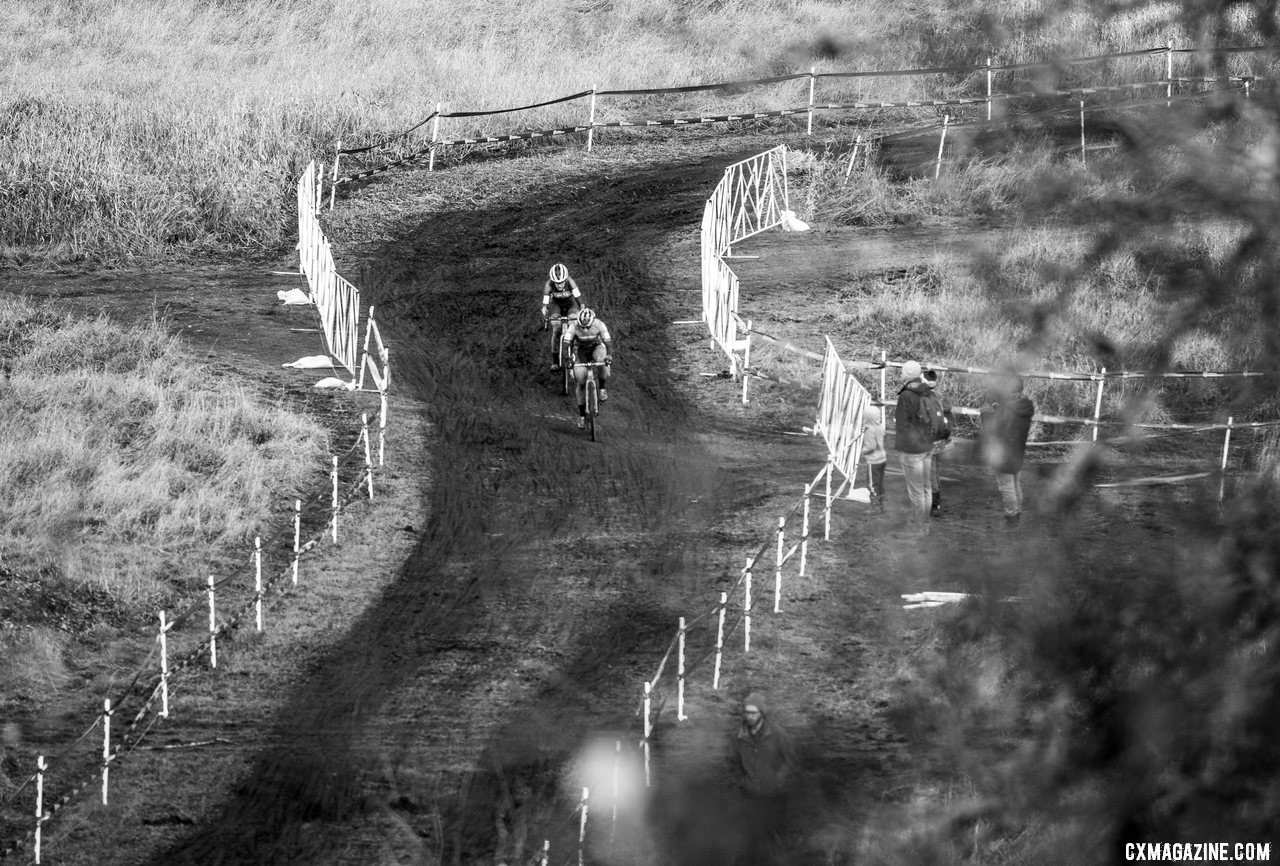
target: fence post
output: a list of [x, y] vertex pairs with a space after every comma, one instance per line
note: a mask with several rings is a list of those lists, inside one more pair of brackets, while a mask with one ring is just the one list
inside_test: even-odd
[[810, 530], [810, 500], [812, 493], [812, 485], [806, 483], [804, 489], [804, 497], [802, 509], [803, 514], [802, 523], [802, 533], [800, 555], [799, 575], [803, 577], [806, 573], [807, 559], [807, 547]]
[[778, 520], [777, 541], [777, 548], [774, 593], [774, 613], [780, 612], [780, 594], [782, 574], [784, 537], [786, 518], [780, 516]]
[[886, 402], [887, 378], [887, 351], [882, 350], [881, 355], [880, 386], [880, 401], [883, 407]]
[[549, 848], [549, 840], [544, 840], [544, 844], [541, 853], [540, 866], [548, 866]]
[[301, 503], [300, 499], [295, 499], [294, 530], [293, 555], [292, 566], [292, 583], [296, 588], [298, 581], [298, 576], [300, 552], [300, 521]]
[[939, 178], [946, 135], [949, 124], [949, 115], [944, 115], [943, 126], [940, 138], [935, 168], [935, 180]]
[[748, 405], [748, 389], [751, 340], [753, 320], [747, 320], [746, 346], [744, 351], [743, 368], [743, 380], [742, 401], [743, 405]]
[[255, 535], [255, 549], [254, 553], [255, 565], [255, 594], [254, 598], [256, 631], [260, 632], [263, 630], [262, 617], [262, 580], [261, 557], [261, 538]]
[[752, 562], [749, 558], [745, 573], [744, 586], [744, 653], [749, 652], [750, 646], [750, 636], [752, 597]]
[[809, 86], [808, 112], [807, 121], [807, 135], [812, 135], [813, 129], [814, 103], [815, 105], [816, 66], [811, 66]]
[[989, 122], [992, 118], [993, 73], [992, 70], [992, 59], [989, 55], [986, 59], [986, 118]]
[[368, 413], [362, 413], [362, 436], [364, 440], [364, 449], [368, 496], [371, 502], [374, 498], [370, 435], [369, 430]]
[[651, 692], [652, 684], [646, 680], [644, 684], [644, 731], [643, 746], [646, 787], [651, 787], [650, 770], [650, 737], [652, 728], [651, 717]]
[[[1172, 92], [1172, 57], [1174, 46], [1174, 40], [1170, 39], [1167, 43], [1166, 58], [1166, 96], [1167, 100], [1171, 100]], [[1171, 107], [1171, 101], [1166, 102], [1166, 108]]]
[[687, 720], [684, 709], [685, 672], [686, 617], [679, 617], [677, 660], [677, 721]]
[[37, 759], [36, 798], [36, 807], [35, 811], [36, 823], [34, 838], [34, 862], [39, 865], [41, 861], [42, 826], [45, 820], [43, 805], [44, 772], [47, 768], [44, 755], [39, 755]]
[[159, 614], [160, 627], [159, 634], [161, 674], [161, 690], [162, 706], [159, 715], [166, 719], [169, 715], [169, 709], [168, 705], [169, 697], [168, 687], [169, 673], [167, 661], [167, 626], [165, 611], [161, 610]]
[[578, 866], [583, 866], [584, 862], [584, 852], [585, 836], [589, 807], [589, 789], [585, 786], [582, 790], [582, 798], [580, 820], [578, 844]]
[[340, 504], [339, 505], [338, 480], [338, 457], [333, 454], [331, 475], [332, 479], [332, 518], [331, 522], [332, 526], [332, 541], [336, 544], [338, 540], [338, 520]]
[[209, 626], [210, 642], [209, 647], [211, 668], [216, 669], [217, 658], [216, 653], [216, 637], [217, 633], [216, 620], [215, 595], [214, 577], [209, 575], [207, 581], [207, 589], [209, 609]]
[[1104, 366], [1098, 375], [1098, 388], [1095, 401], [1095, 409], [1093, 417], [1093, 432], [1092, 437], [1093, 441], [1098, 441], [1100, 416], [1105, 380], [1106, 369]]
[[103, 806], [108, 805], [108, 790], [110, 751], [110, 724], [112, 712], [110, 698], [104, 698], [103, 709], [103, 731], [104, 729], [102, 756], [103, 760], [101, 776], [102, 780], [102, 788], [101, 799]]
[[1224, 437], [1224, 441], [1221, 460], [1221, 472], [1219, 498], [1220, 502], [1224, 501], [1225, 493], [1225, 484], [1226, 472], [1228, 464], [1228, 455], [1233, 423], [1233, 416], [1229, 416]]
[[727, 600], [727, 592], [721, 591], [720, 596], [715, 657], [713, 679], [713, 690], [717, 690], [720, 677], [723, 639]]
[[591, 153], [593, 145], [594, 127], [597, 104], [597, 92], [598, 84], [593, 83], [590, 106], [590, 111], [588, 125], [588, 131], [587, 152]]
[[1086, 164], [1086, 149], [1085, 126], [1085, 102], [1082, 98], [1080, 101], [1080, 141], [1082, 165]]
[[341, 139], [338, 138], [335, 149], [335, 159], [333, 167], [329, 203], [329, 210], [332, 211], [334, 207], [341, 151]]
[[437, 106], [433, 123], [431, 145], [429, 153], [429, 171], [433, 171], [435, 158], [436, 146], [438, 139], [440, 116], [440, 112], [442, 109], [442, 103], [437, 103]]

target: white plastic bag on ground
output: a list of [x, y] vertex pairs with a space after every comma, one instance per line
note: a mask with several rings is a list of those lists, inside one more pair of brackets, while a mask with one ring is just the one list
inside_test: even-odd
[[295, 288], [288, 290], [281, 290], [277, 291], [277, 297], [286, 305], [308, 305], [312, 304], [312, 298], [300, 289]]
[[312, 356], [305, 356], [293, 362], [282, 364], [282, 368], [309, 369], [334, 368], [334, 364], [328, 355], [314, 355]]
[[851, 489], [847, 496], [847, 499], [863, 503], [871, 503], [871, 492], [868, 488], [862, 487], [857, 487]]
[[781, 227], [784, 231], [793, 232], [802, 232], [807, 231], [811, 228], [808, 224], [798, 218], [793, 210], [783, 210], [781, 213]]

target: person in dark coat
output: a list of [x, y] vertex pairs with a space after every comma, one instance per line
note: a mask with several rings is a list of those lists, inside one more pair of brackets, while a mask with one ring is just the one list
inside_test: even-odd
[[734, 768], [738, 771], [741, 788], [745, 796], [743, 817], [748, 853], [735, 861], [735, 866], [775, 865], [783, 861], [784, 839], [790, 819], [788, 800], [793, 788], [797, 772], [797, 755], [793, 739], [785, 728], [770, 718], [764, 694], [752, 691], [743, 699], [742, 722], [731, 739], [730, 748]]
[[995, 475], [1002, 502], [1005, 521], [1011, 525], [1018, 525], [1023, 509], [1023, 497], [1020, 478], [1031, 421], [1034, 414], [1034, 404], [1023, 392], [1023, 379], [1015, 374], [1006, 374], [998, 380], [987, 405], [982, 407], [979, 446], [981, 457]]
[[899, 452], [913, 526], [923, 533], [927, 533], [931, 506], [931, 469], [935, 427], [928, 400], [930, 389], [923, 381], [921, 365], [915, 361], [907, 361], [902, 366], [902, 386], [897, 395], [895, 411], [895, 449]]
[[922, 372], [922, 381], [928, 388], [926, 399], [929, 410], [934, 422], [934, 443], [930, 466], [931, 498], [931, 517], [941, 515], [941, 497], [940, 474], [942, 453], [952, 445], [952, 431], [954, 427], [954, 418], [951, 403], [938, 389], [940, 378], [938, 371], [929, 369]]

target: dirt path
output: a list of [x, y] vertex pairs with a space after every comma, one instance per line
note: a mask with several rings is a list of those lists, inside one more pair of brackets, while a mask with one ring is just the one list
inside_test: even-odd
[[[564, 862], [576, 843], [571, 813], [578, 786], [568, 770], [596, 737], [636, 739], [635, 699], [681, 617], [702, 611], [797, 498], [824, 458], [817, 442], [792, 435], [813, 420], [815, 391], [768, 391], [744, 409], [732, 384], [706, 376], [724, 367], [699, 328], [670, 322], [698, 317], [697, 233], [703, 202], [727, 164], [776, 144], [776, 138], [745, 136], [636, 141], [590, 157], [578, 152], [388, 176], [339, 206], [331, 222], [337, 257], [385, 322], [399, 388], [421, 401], [434, 434], [432, 450], [417, 457], [434, 482], [429, 517], [407, 562], [347, 629], [272, 703], [258, 751], [226, 797], [214, 796], [185, 837], [167, 836], [150, 863], [461, 863], [518, 861], [547, 837]], [[918, 548], [891, 542], [897, 512], [875, 520], [842, 504], [834, 543], [815, 553], [812, 574], [788, 587], [787, 618], [761, 620], [754, 654], [727, 665], [722, 690], [691, 695], [692, 724], [659, 726], [661, 792], [647, 819], [670, 844], [670, 862], [715, 863], [732, 854], [691, 837], [686, 817], [726, 793], [719, 750], [742, 688], [764, 685], [779, 694], [779, 714], [803, 736], [816, 816], [842, 815], [843, 850], [855, 850], [876, 810], [904, 808], [922, 761], [910, 759], [887, 713], [901, 654], [924, 639], [929, 623], [895, 614], [897, 592], [955, 588], [955, 580], [934, 580], [938, 559], [1006, 546], [987, 532], [997, 513], [981, 476], [958, 469], [953, 484], [973, 506], [965, 519]], [[545, 371], [546, 336], [535, 328], [540, 286], [550, 262], [565, 261], [617, 338], [616, 377], [594, 446], [573, 427], [572, 409]], [[740, 269], [745, 280], [799, 287], [852, 269], [917, 263], [937, 253], [930, 233], [763, 237], [749, 250], [763, 259]], [[218, 294], [185, 284], [171, 307], [182, 324], [180, 301], [206, 311]], [[612, 854], [593, 836], [599, 862], [645, 862], [650, 842]], [[308, 354], [293, 331], [276, 349], [287, 357]], [[732, 825], [722, 835], [734, 845], [750, 837], [750, 828]], [[814, 851], [831, 843], [831, 827], [809, 835]], [[973, 236], [943, 243], [958, 256]]]

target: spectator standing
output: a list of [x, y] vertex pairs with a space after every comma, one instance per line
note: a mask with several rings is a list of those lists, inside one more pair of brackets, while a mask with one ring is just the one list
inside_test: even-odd
[[731, 741], [731, 755], [746, 797], [746, 819], [751, 852], [744, 862], [754, 864], [777, 864], [782, 856], [782, 838], [788, 822], [787, 798], [796, 774], [797, 757], [794, 743], [788, 731], [770, 717], [765, 696], [754, 691], [745, 696], [742, 706], [742, 721]]
[[885, 513], [885, 498], [884, 479], [887, 460], [887, 453], [885, 447], [885, 431], [882, 406], [869, 405], [864, 415], [862, 453], [869, 470], [869, 484], [873, 497], [873, 503], [878, 513]]
[[923, 370], [922, 380], [928, 389], [926, 397], [934, 427], [934, 440], [930, 464], [931, 499], [930, 514], [935, 517], [941, 514], [941, 500], [940, 477], [941, 454], [953, 444], [951, 439], [954, 422], [952, 407], [949, 401], [938, 389], [940, 373], [934, 370]]
[[934, 420], [925, 397], [929, 390], [923, 381], [921, 365], [915, 361], [906, 361], [902, 367], [902, 385], [898, 393], [895, 411], [895, 449], [899, 452], [911, 514], [910, 524], [922, 534], [927, 533], [931, 507], [931, 466], [934, 437]]
[[1034, 404], [1023, 392], [1023, 379], [1015, 374], [1005, 374], [998, 379], [987, 404], [982, 407], [979, 440], [980, 455], [994, 473], [1001, 496], [1004, 518], [1008, 525], [1015, 526], [1020, 522], [1023, 506], [1023, 497], [1020, 478], [1031, 421], [1034, 414]]

